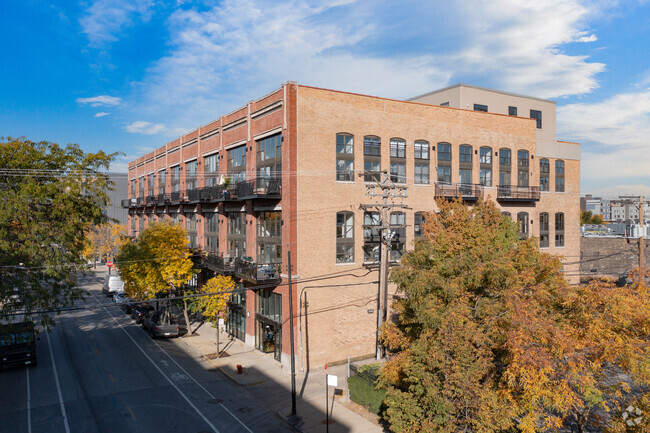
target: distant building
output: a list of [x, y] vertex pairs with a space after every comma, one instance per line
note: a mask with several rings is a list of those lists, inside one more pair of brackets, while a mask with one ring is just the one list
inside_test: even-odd
[[601, 215], [605, 220], [603, 209], [603, 201], [602, 197], [593, 197], [590, 193], [580, 198], [580, 208], [581, 212], [590, 211], [594, 215]]
[[110, 204], [105, 205], [105, 214], [110, 218], [117, 220], [119, 224], [127, 225], [128, 221], [128, 208], [124, 208], [122, 205], [122, 201], [128, 197], [128, 173], [109, 173], [109, 177], [112, 182], [114, 182], [114, 190], [108, 192], [107, 194], [110, 199]]

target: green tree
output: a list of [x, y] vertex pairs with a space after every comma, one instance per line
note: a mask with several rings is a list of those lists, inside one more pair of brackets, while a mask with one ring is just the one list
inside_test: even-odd
[[[114, 186], [105, 172], [118, 153], [84, 153], [78, 145], [72, 144], [63, 147], [51, 142], [33, 142], [23, 138], [14, 139], [9, 138], [0, 142], [0, 299], [2, 313], [10, 307], [5, 300], [17, 290], [25, 310], [32, 311], [40, 309], [57, 310], [69, 306], [82, 297], [83, 291], [77, 287], [76, 277], [83, 264], [83, 252], [86, 244], [85, 229], [89, 226], [106, 222], [106, 217], [102, 211], [105, 204], [111, 202], [107, 193]], [[41, 317], [44, 324], [53, 324], [52, 316], [46, 313]]]
[[566, 422], [574, 422], [582, 432], [588, 422], [607, 424], [607, 417], [592, 415], [606, 413], [624, 394], [631, 384], [611, 381], [613, 372], [626, 374], [639, 384], [648, 383], [650, 368], [650, 319], [648, 289], [641, 283], [625, 290], [597, 283], [584, 287], [571, 287], [564, 278], [560, 260], [539, 250], [536, 239], [518, 240], [516, 226], [491, 203], [481, 202], [471, 208], [455, 203], [439, 203], [440, 213], [429, 215], [424, 226], [425, 237], [416, 243], [415, 250], [404, 255], [400, 267], [390, 275], [405, 296], [393, 303], [399, 320], [385, 325], [381, 337], [393, 354], [381, 370], [380, 385], [387, 390], [384, 415], [394, 432], [441, 431], [488, 432], [514, 429], [530, 432], [559, 427]]
[[580, 213], [580, 219], [581, 225], [590, 224], [603, 224], [603, 220], [602, 216], [597, 214], [595, 216], [591, 211], [587, 210], [585, 211]]
[[[189, 243], [186, 232], [181, 226], [167, 222], [150, 223], [142, 232], [137, 239], [127, 241], [121, 248], [117, 256], [116, 263], [125, 285], [125, 290], [131, 298], [144, 300], [157, 298], [162, 295], [185, 294], [185, 284], [189, 282], [194, 275], [193, 263], [190, 258]], [[186, 306], [184, 312], [189, 332], [190, 325]]]
[[227, 304], [230, 299], [235, 288], [235, 283], [230, 276], [217, 275], [209, 280], [201, 287], [201, 292], [210, 296], [203, 296], [198, 298], [197, 306], [202, 312], [204, 317], [211, 321], [217, 329], [217, 343], [218, 353], [220, 353], [219, 348], [219, 318], [226, 318], [227, 308]]

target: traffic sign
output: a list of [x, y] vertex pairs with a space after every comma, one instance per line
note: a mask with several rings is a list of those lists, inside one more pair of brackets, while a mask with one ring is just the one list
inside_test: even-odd
[[113, 262], [109, 260], [106, 264], [108, 268], [111, 268], [113, 266]]

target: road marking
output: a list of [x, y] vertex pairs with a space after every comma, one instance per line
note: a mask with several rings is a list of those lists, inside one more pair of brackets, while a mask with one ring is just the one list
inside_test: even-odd
[[47, 338], [49, 349], [50, 351], [55, 380], [59, 398], [60, 406], [62, 412], [65, 429], [66, 433], [70, 433], [70, 431], [67, 419], [67, 415], [66, 413], [59, 381], [58, 374], [55, 363], [54, 356], [49, 335], [49, 331], [45, 332]]
[[113, 374], [109, 374], [109, 376], [112, 382], [115, 383], [115, 380], [113, 376], [111, 375]]
[[130, 413], [134, 420], [137, 420], [135, 415], [131, 408], [129, 407], [128, 409]]
[[26, 369], [27, 381], [27, 415], [28, 429], [28, 433], [32, 433], [31, 424], [31, 401], [30, 390], [29, 369], [29, 365]]
[[[137, 343], [116, 318], [112, 315], [110, 311], [98, 301], [94, 294], [90, 293], [96, 301], [112, 319], [116, 322], [118, 326], [141, 352], [151, 363], [167, 381], [171, 385], [172, 385], [185, 400], [195, 411], [212, 429], [216, 433], [221, 433], [208, 419], [190, 400], [183, 392], [161, 369], [154, 361]], [[69, 433], [68, 429], [67, 433]]]

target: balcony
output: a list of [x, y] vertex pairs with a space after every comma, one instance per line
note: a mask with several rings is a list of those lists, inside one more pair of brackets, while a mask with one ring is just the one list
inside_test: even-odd
[[237, 201], [253, 199], [281, 199], [281, 183], [280, 179], [260, 178], [243, 181], [226, 187], [225, 196], [225, 201]]
[[153, 195], [150, 195], [145, 197], [145, 202], [147, 206], [152, 206], [156, 205], [157, 199], [157, 197]]
[[166, 205], [170, 203], [170, 199], [169, 195], [163, 194], [165, 193], [161, 193], [157, 195], [157, 204], [158, 206], [162, 206]]
[[515, 186], [497, 186], [497, 201], [504, 202], [531, 202], [540, 200], [540, 189], [536, 186], [523, 187]]
[[137, 206], [143, 206], [145, 201], [144, 198], [144, 196], [139, 196], [141, 197], [138, 197], [136, 202]]
[[465, 201], [477, 201], [483, 194], [483, 186], [476, 184], [452, 183], [436, 182], [435, 189], [435, 196], [449, 200], [460, 198]]
[[214, 253], [208, 253], [205, 257], [203, 264], [208, 268], [223, 275], [232, 275], [244, 279], [253, 283], [272, 282], [280, 280], [280, 264], [258, 264], [251, 260], [239, 258], [226, 258]]
[[177, 192], [172, 192], [170, 196], [170, 200], [172, 203], [176, 203], [176, 204], [181, 202], [181, 195], [180, 191], [175, 191]]
[[189, 202], [195, 203], [200, 201], [201, 197], [201, 193], [200, 195], [201, 190], [199, 189], [193, 188], [195, 189], [190, 189], [186, 190], [186, 195], [188, 203]]

